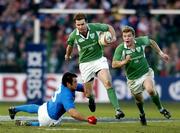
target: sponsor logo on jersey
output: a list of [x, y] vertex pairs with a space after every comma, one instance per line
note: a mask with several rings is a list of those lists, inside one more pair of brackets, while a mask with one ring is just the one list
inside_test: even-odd
[[126, 50], [126, 54], [131, 54], [133, 52], [130, 50]]
[[82, 39], [84, 38], [79, 38], [81, 39], [78, 39], [79, 44], [80, 43], [86, 40]]

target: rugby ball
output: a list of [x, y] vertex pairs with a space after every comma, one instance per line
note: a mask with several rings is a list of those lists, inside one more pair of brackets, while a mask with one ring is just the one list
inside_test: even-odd
[[111, 43], [112, 39], [112, 34], [108, 31], [106, 32], [101, 32], [99, 35], [99, 40], [98, 41], [100, 45], [107, 45]]

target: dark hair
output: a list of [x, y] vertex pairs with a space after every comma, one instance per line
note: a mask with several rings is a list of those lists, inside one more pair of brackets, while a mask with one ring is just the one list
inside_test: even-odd
[[67, 87], [67, 83], [68, 83], [72, 84], [73, 80], [73, 78], [76, 78], [78, 76], [76, 74], [68, 72], [67, 72], [63, 75], [62, 80], [62, 84]]
[[86, 15], [82, 13], [77, 13], [79, 14], [74, 15], [73, 21], [76, 22], [76, 20], [80, 20], [85, 19], [85, 22], [87, 20]]

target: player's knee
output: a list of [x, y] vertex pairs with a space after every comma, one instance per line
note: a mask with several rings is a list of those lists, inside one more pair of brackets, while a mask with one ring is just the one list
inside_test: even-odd
[[156, 95], [156, 92], [153, 90], [152, 90], [148, 92], [150, 96], [152, 96]]
[[106, 89], [113, 87], [112, 86], [111, 82], [107, 80], [103, 82], [104, 85]]
[[87, 98], [91, 96], [91, 94], [89, 93], [85, 93], [85, 95]]
[[138, 103], [142, 103], [144, 101], [143, 98], [144, 97], [135, 97], [135, 102]]

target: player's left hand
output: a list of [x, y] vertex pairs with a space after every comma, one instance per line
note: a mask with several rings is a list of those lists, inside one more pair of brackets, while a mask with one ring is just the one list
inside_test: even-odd
[[94, 116], [89, 116], [88, 119], [88, 123], [93, 124], [95, 125], [97, 122], [97, 118]]

